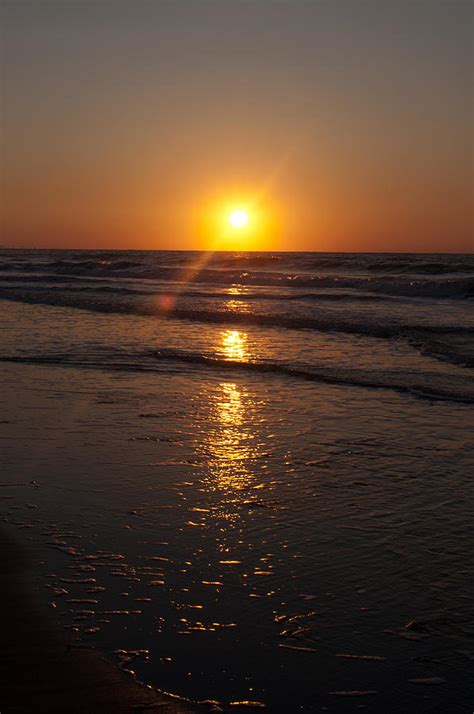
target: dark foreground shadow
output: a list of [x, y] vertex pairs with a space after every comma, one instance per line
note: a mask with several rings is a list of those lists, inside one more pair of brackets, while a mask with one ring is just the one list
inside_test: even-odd
[[64, 633], [54, 622], [53, 618], [36, 602], [28, 577], [32, 562], [28, 552], [1, 528], [0, 533], [0, 627], [2, 646], [0, 653], [0, 668], [2, 676], [2, 685], [0, 693], [0, 711], [4, 714], [113, 714], [156, 711], [173, 713], [196, 712], [196, 707], [166, 699], [153, 690], [139, 684], [94, 650], [85, 649]]

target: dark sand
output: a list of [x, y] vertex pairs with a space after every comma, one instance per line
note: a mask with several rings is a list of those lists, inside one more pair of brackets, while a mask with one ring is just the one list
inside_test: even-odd
[[[86, 649], [65, 634], [48, 613], [37, 604], [28, 582], [28, 572], [31, 565], [29, 554], [1, 529], [0, 534], [0, 622], [1, 642], [0, 669], [1, 673], [0, 714], [65, 714], [103, 714], [116, 714], [154, 711], [176, 713], [198, 711], [197, 707], [165, 698], [153, 690], [138, 683], [92, 649]], [[209, 710], [205, 707], [198, 707], [200, 712]]]

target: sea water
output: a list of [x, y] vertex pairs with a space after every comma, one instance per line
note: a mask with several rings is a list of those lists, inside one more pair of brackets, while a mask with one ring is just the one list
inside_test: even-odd
[[436, 255], [35, 251], [0, 252], [1, 382], [4, 406], [0, 429], [2, 460], [1, 496], [6, 521], [36, 549], [36, 585], [62, 625], [112, 657], [146, 683], [194, 701], [253, 702], [278, 712], [317, 711], [468, 711], [473, 628], [470, 596], [474, 399], [474, 257]]

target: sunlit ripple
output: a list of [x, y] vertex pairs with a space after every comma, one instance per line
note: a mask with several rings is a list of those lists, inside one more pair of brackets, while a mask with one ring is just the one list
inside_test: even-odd
[[223, 352], [225, 358], [229, 360], [242, 362], [246, 361], [251, 357], [248, 348], [248, 338], [246, 333], [238, 330], [226, 330], [222, 332], [221, 339], [221, 345], [218, 346], [219, 350]]
[[241, 286], [239, 286], [233, 285], [228, 288], [227, 289], [227, 293], [230, 295], [242, 295], [249, 291], [244, 291]]
[[240, 300], [230, 299], [231, 300], [226, 300], [224, 304], [227, 311], [234, 313], [249, 313], [252, 311], [250, 305], [244, 301]]

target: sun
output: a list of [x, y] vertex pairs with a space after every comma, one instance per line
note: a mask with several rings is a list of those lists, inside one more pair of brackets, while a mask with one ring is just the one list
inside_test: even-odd
[[202, 206], [196, 214], [196, 235], [202, 250], [207, 251], [249, 251], [274, 250], [278, 244], [280, 229], [277, 223], [276, 207], [260, 192], [255, 189], [254, 193], [241, 190], [222, 190], [203, 199]]
[[240, 209], [236, 209], [231, 211], [228, 218], [230, 225], [234, 228], [240, 229], [245, 227], [249, 221], [249, 216], [246, 210]]

